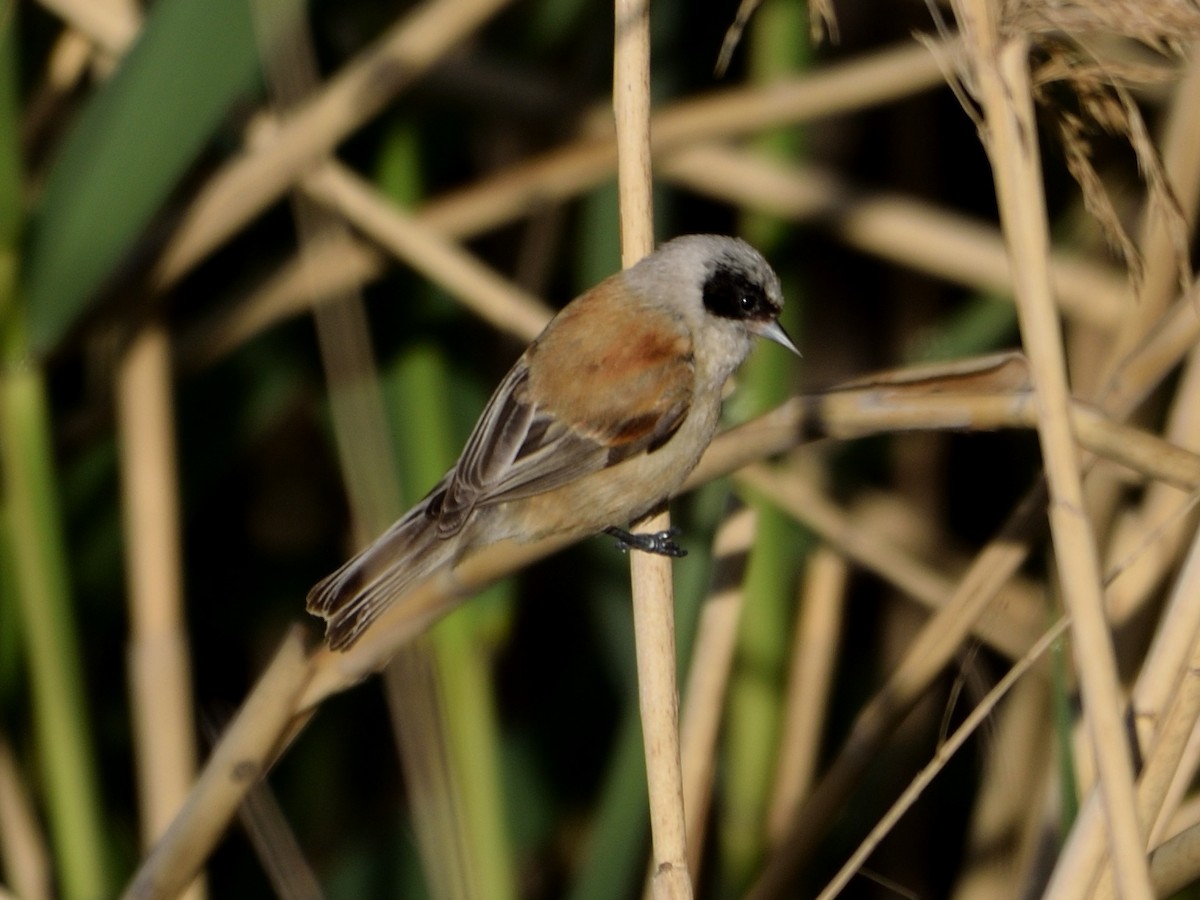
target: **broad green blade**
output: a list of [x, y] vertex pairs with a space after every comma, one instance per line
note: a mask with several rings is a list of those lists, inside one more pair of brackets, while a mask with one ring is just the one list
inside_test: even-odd
[[99, 89], [64, 145], [50, 173], [40, 208], [36, 209], [26, 282], [29, 338], [36, 353], [50, 348], [79, 316], [104, 280], [115, 270], [219, 126], [234, 100], [249, 90], [257, 78], [257, 57], [248, 0], [163, 0], [155, 5], [140, 35], [110, 80]]

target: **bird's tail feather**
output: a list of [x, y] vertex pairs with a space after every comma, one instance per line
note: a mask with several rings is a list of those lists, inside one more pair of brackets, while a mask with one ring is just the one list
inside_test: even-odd
[[397, 522], [369, 546], [311, 589], [307, 597], [307, 610], [326, 619], [326, 639], [332, 650], [348, 648], [388, 605], [446, 564], [452, 563], [457, 555], [459, 540], [439, 538], [437, 521], [427, 516], [422, 503]]

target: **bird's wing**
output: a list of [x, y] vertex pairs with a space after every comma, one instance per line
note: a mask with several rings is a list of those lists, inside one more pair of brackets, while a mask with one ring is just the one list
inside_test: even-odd
[[[633, 318], [619, 309], [607, 315], [604, 291], [615, 289], [611, 278], [567, 307], [507, 375], [487, 405], [440, 497], [432, 498], [431, 513], [439, 519], [438, 533], [446, 537], [459, 531], [474, 508], [543, 493], [644, 452], [652, 452], [672, 437], [688, 414], [693, 390], [694, 370], [691, 339], [683, 325], [659, 311], [647, 310]], [[616, 334], [616, 341], [602, 338]]]

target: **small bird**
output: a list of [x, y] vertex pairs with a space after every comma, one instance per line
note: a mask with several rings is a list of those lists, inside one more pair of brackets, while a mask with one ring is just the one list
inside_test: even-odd
[[784, 302], [778, 276], [755, 248], [735, 237], [700, 234], [674, 238], [628, 269], [607, 278], [566, 305], [527, 348], [492, 395], [457, 462], [426, 497], [360, 553], [310, 590], [306, 609], [327, 619], [327, 642], [334, 651], [349, 648], [386, 607], [443, 567], [452, 566], [468, 551], [504, 540], [533, 541], [553, 534], [578, 538], [603, 531], [616, 536], [623, 548], [682, 557], [671, 532], [632, 535], [619, 526], [639, 519], [676, 492], [716, 433], [724, 384], [750, 353], [755, 336], [767, 338], [800, 355], [778, 320]]

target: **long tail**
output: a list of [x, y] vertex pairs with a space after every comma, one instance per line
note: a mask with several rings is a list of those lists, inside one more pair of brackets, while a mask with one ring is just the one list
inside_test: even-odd
[[365, 629], [394, 601], [443, 566], [454, 561], [460, 545], [458, 536], [443, 540], [437, 533], [437, 521], [426, 514], [426, 503], [420, 503], [368, 547], [312, 588], [307, 597], [307, 610], [326, 619], [326, 638], [331, 649], [342, 650], [354, 643]]

